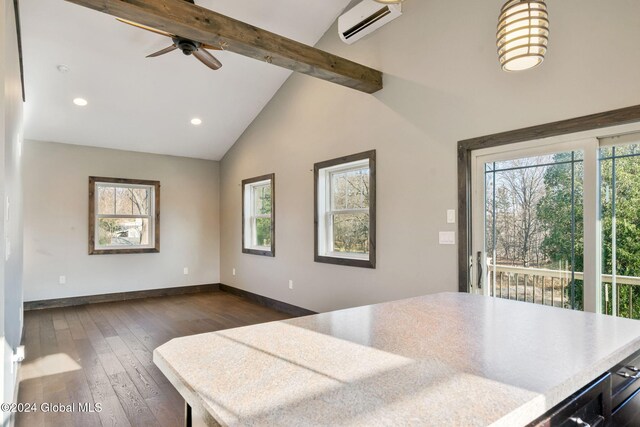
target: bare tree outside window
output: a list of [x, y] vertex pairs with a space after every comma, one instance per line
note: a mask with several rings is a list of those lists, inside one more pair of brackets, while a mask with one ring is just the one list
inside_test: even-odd
[[90, 177], [90, 223], [89, 250], [90, 254], [123, 253], [134, 253], [157, 252], [159, 248], [159, 183], [155, 181], [148, 181], [108, 178], [102, 178]]

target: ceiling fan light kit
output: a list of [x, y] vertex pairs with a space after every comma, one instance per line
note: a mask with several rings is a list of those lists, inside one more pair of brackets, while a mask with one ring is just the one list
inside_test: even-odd
[[532, 68], [543, 62], [547, 51], [549, 32], [549, 24], [547, 8], [544, 0], [508, 0], [501, 9], [496, 36], [499, 60], [503, 71], [520, 71]]

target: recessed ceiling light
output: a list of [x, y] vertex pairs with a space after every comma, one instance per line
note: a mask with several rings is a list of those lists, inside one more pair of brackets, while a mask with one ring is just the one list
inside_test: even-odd
[[61, 64], [57, 66], [57, 70], [62, 73], [66, 73], [70, 71], [70, 68], [67, 66], [63, 64]]
[[74, 104], [78, 106], [85, 106], [89, 103], [88, 102], [86, 99], [82, 98], [75, 98], [73, 101]]
[[202, 120], [199, 118], [194, 118], [191, 120], [191, 124], [194, 125], [198, 126], [198, 125], [202, 124]]

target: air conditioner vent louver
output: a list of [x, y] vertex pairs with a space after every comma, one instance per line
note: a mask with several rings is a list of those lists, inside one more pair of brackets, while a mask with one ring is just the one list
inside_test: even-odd
[[338, 19], [339, 34], [342, 40], [347, 44], [351, 44], [379, 28], [398, 17], [402, 14], [402, 9], [400, 4], [396, 5], [383, 5], [373, 0], [364, 0], [341, 16]]
[[348, 30], [343, 34], [346, 39], [348, 39], [359, 33], [375, 23], [376, 22], [386, 16], [390, 14], [391, 12], [388, 6], [386, 6], [380, 10], [370, 17], [360, 22], [356, 25]]

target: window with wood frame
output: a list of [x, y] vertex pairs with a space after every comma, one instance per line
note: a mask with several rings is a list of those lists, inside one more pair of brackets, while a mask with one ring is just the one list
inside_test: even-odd
[[160, 212], [159, 198], [160, 194], [160, 183], [155, 181], [113, 178], [89, 177], [89, 254], [117, 254], [150, 253], [159, 252], [160, 242], [159, 230]]
[[247, 179], [242, 181], [242, 219], [243, 226], [242, 239], [242, 252], [249, 254], [275, 257], [275, 174], [269, 174], [263, 176]]
[[376, 238], [375, 157], [375, 150], [318, 163], [314, 167], [315, 193], [315, 261], [334, 264], [370, 268], [375, 268], [376, 258]]

